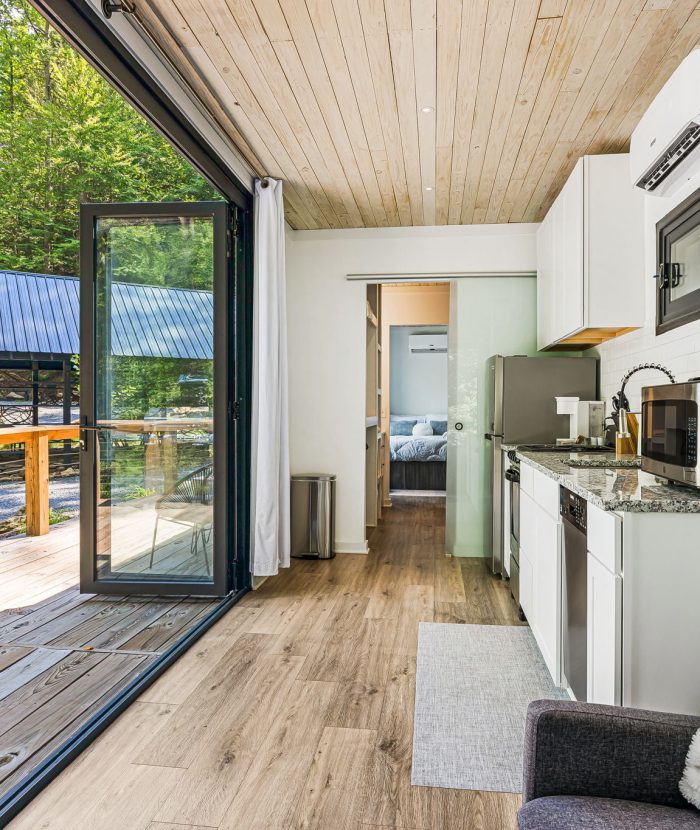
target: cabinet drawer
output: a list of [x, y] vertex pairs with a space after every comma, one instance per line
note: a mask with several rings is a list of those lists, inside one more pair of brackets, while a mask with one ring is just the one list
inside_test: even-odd
[[534, 469], [534, 500], [539, 505], [551, 516], [556, 519], [559, 517], [559, 485], [557, 481]]
[[535, 471], [533, 467], [528, 464], [523, 462], [520, 466], [520, 484], [521, 492], [526, 494], [533, 498], [534, 498], [534, 477]]
[[588, 551], [613, 574], [618, 574], [622, 572], [621, 549], [621, 519], [614, 514], [601, 509], [589, 502], [587, 508], [587, 527]]

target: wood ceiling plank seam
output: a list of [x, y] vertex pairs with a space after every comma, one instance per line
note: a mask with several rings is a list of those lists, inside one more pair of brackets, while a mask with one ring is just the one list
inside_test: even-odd
[[393, 184], [391, 179], [378, 110], [374, 98], [361, 97], [357, 95], [356, 82], [349, 67], [332, 4], [324, 0], [306, 0], [306, 7], [321, 54], [330, 77], [346, 124], [350, 133], [356, 156], [364, 158], [365, 162], [361, 169], [370, 171], [366, 174], [375, 180], [378, 187], [382, 206], [388, 225], [401, 225]]
[[[660, 18], [665, 12], [661, 9], [642, 10], [629, 33], [624, 46], [617, 57], [610, 73], [601, 87], [589, 116], [571, 149], [571, 156], [580, 149], [582, 154], [596, 154], [601, 151], [596, 146], [596, 135], [601, 136], [602, 125], [620, 93], [627, 79], [650, 41], [655, 38]], [[552, 182], [550, 186], [553, 192], [557, 182]]]
[[[385, 145], [392, 169], [392, 179], [396, 184], [397, 178], [403, 195], [404, 183], [410, 214], [409, 224], [422, 224], [422, 199], [419, 180], [420, 172], [417, 143], [417, 122], [414, 136], [409, 135], [410, 129], [406, 122], [406, 97], [412, 95], [415, 100], [413, 69], [412, 40], [409, 47], [405, 40], [411, 38], [410, 31], [403, 31], [404, 42], [401, 57], [400, 66], [395, 66], [399, 56], [395, 54], [382, 0], [359, 0], [357, 7], [370, 69], [371, 78], [378, 106], [382, 116], [381, 121]], [[397, 72], [404, 74], [403, 88], [399, 91], [397, 87]], [[411, 144], [410, 137], [415, 140]]]
[[[436, 25], [437, 7], [436, 0], [411, 0], [413, 57], [415, 80], [415, 99], [414, 104], [417, 121], [423, 207], [423, 225], [432, 226], [436, 224], [436, 197], [435, 193], [436, 171], [436, 117], [437, 95], [437, 32]], [[427, 107], [433, 111], [424, 112]]]
[[535, 32], [539, 0], [519, 0], [514, 7], [506, 48], [505, 57], [480, 176], [477, 187], [472, 222], [480, 225], [485, 219], [502, 154], [504, 149], [520, 86]]
[[286, 178], [301, 184], [308, 193], [307, 204], [319, 228], [334, 228], [342, 226], [314, 170], [275, 100], [260, 100], [259, 94], [250, 85], [245, 75], [222, 39], [217, 35], [204, 46], [212, 50], [223, 50], [222, 58], [228, 62], [228, 72], [222, 76], [226, 85], [231, 88], [241, 108], [247, 113], [263, 140], [274, 156], [283, 160]]
[[654, 75], [653, 82], [642, 90], [635, 100], [618, 127], [615, 135], [606, 144], [605, 152], [609, 152], [609, 147], [614, 146], [628, 148], [630, 137], [650, 103], [673, 73], [680, 63], [700, 42], [700, 9], [696, 8], [692, 13], [664, 57], [658, 69]]
[[565, 12], [567, 0], [541, 0], [538, 16], [539, 19], [548, 19], [561, 18]]
[[[617, 7], [596, 54], [593, 65], [580, 89], [575, 103], [562, 129], [559, 147], [555, 146], [543, 175], [549, 182], [549, 188], [542, 196], [538, 207], [530, 208], [538, 216], [544, 215], [568, 177], [579, 156], [583, 154], [591, 137], [590, 132], [584, 141], [581, 137], [585, 134], [587, 121], [589, 123], [602, 87], [614, 69], [615, 63], [623, 51], [630, 33], [643, 9], [644, 0], [622, 0]], [[554, 177], [550, 176], [552, 169], [556, 171]]]
[[237, 104], [235, 94], [226, 81], [217, 71], [206, 51], [200, 46], [188, 48], [185, 57], [195, 73], [199, 72], [202, 76], [207, 77], [209, 87], [218, 97], [225, 112], [230, 110], [226, 103], [228, 99], [234, 102], [231, 107], [235, 112], [235, 117], [248, 140], [258, 148], [265, 174], [284, 181], [283, 193], [286, 203], [290, 204], [296, 215], [303, 219], [303, 228], [330, 227], [312, 196], [283, 147], [279, 145], [280, 152], [275, 156], [243, 108]]
[[[371, 30], [370, 41], [377, 49], [370, 49], [370, 62], [373, 51], [377, 60], [373, 65], [373, 78], [381, 77], [382, 96], [387, 105], [393, 102], [398, 118], [398, 145], [402, 151], [414, 226], [424, 224], [420, 153], [418, 138], [418, 115], [416, 111], [416, 88], [415, 67], [413, 61], [413, 27], [411, 22], [408, 28], [403, 25], [390, 28], [388, 15], [394, 14], [394, 8], [397, 0], [388, 0], [385, 4], [378, 0], [360, 0], [361, 7], [373, 7], [377, 14], [377, 31], [365, 28], [365, 40]], [[398, 0], [407, 9], [410, 21], [411, 5], [403, 0]]]
[[463, 3], [463, 12], [460, 43], [460, 57], [456, 103], [450, 184], [450, 193], [448, 213], [448, 223], [459, 224], [460, 220], [475, 108], [488, 6], [488, 0], [471, 0]]
[[[393, 193], [401, 225], [411, 225], [411, 209], [403, 157], [400, 151], [400, 141], [390, 141], [392, 136], [398, 136], [398, 117], [395, 111], [395, 105], [387, 111], [377, 98], [368, 48], [359, 9], [356, 0], [333, 0], [332, 7], [345, 57], [352, 79], [358, 102], [367, 102], [366, 112], [373, 117], [372, 110], [376, 111], [377, 132], [372, 131], [372, 143], [377, 142], [373, 151], [373, 158], [376, 152], [380, 159], [386, 158], [386, 169]], [[383, 169], [377, 168], [377, 175], [383, 174]]]
[[658, 9], [664, 14], [654, 35], [648, 42], [642, 54], [624, 83], [594, 137], [592, 143], [604, 152], [609, 140], [611, 146], [620, 146], [616, 139], [618, 127], [639, 95], [648, 94], [657, 82], [657, 72], [663, 59], [695, 10], [695, 0], [677, 0], [669, 10]]
[[[282, 179], [292, 187], [287, 187], [290, 199], [294, 199], [294, 190], [299, 193], [301, 200], [296, 209], [310, 228], [331, 228], [330, 224], [323, 213], [310, 189], [269, 122], [265, 113], [237, 68], [223, 42], [217, 38], [213, 38], [209, 49], [198, 41], [198, 46], [183, 50], [198, 72], [208, 80], [209, 85], [220, 82], [220, 97], [228, 90], [239, 121], [251, 135], [257, 136], [260, 141], [253, 142], [262, 158], [268, 174]], [[228, 72], [220, 74], [210, 55], [210, 50]], [[208, 71], [199, 70], [199, 66], [207, 67]], [[269, 159], [263, 156], [264, 151], [269, 154]]]
[[[237, 151], [241, 154], [257, 176], [264, 175], [264, 165], [238, 128], [231, 115], [222, 108], [215, 96], [211, 95], [207, 86], [187, 61], [177, 62], [174, 57], [181, 53], [181, 45], [156, 8], [159, 2], [154, 2], [151, 6], [139, 7], [135, 16], [138, 22], [172, 69], [192, 92], [195, 98], [200, 100], [221, 131], [232, 141]], [[178, 14], [177, 10], [172, 10]]]
[[225, 4], [211, 4], [209, 13], [217, 26], [217, 35], [233, 46], [229, 50], [260, 103], [264, 103], [273, 117], [279, 131], [290, 130], [293, 136], [292, 146], [296, 143], [318, 181], [331, 212], [326, 215], [330, 222], [335, 217], [342, 227], [350, 227], [361, 221], [359, 210], [350, 191], [332, 142], [326, 131], [323, 119], [312, 129], [308, 123], [293, 90], [250, 0], [225, 0]]
[[[243, 35], [254, 48], [257, 61], [268, 66], [263, 71], [278, 96], [283, 95], [282, 107], [286, 111], [293, 110], [296, 124], [305, 124], [308, 131], [308, 140], [312, 139], [322, 157], [330, 179], [337, 185], [337, 191], [347, 215], [349, 225], [353, 227], [364, 226], [366, 221], [374, 224], [368, 205], [367, 195], [361, 182], [358, 192], [350, 180], [355, 173], [354, 182], [357, 186], [359, 175], [353, 159], [351, 164], [344, 164], [319, 103], [317, 94], [309, 80], [307, 71], [279, 4], [272, 0], [256, 6], [251, 0], [237, 0], [228, 6], [236, 18]], [[272, 37], [265, 24], [270, 25], [270, 12], [276, 12], [285, 28], [284, 37]]]
[[571, 0], [566, 6], [535, 102], [519, 150], [498, 218], [498, 222], [516, 221], [512, 217], [514, 205], [526, 180], [529, 168], [537, 149], [556, 100], [561, 83], [570, 63], [573, 51], [590, 12], [592, 0]]
[[[288, 26], [311, 86], [328, 127], [366, 225], [371, 226], [384, 226], [388, 223], [375, 173], [367, 152], [363, 155], [356, 151], [352, 136], [351, 118], [345, 119], [326, 64], [317, 39], [305, 0], [281, 0], [279, 6]], [[366, 139], [362, 130], [363, 140], [366, 148]], [[351, 100], [346, 103], [351, 108]]]
[[[620, 0], [593, 0], [586, 23], [572, 52], [571, 59], [563, 76], [555, 102], [527, 174], [527, 183], [522, 187], [514, 208], [514, 214], [524, 221], [534, 213], [539, 215], [547, 189], [553, 178], [564, 154], [571, 146], [573, 139], [567, 140], [562, 134], [565, 125], [578, 100], [583, 77], [584, 82], [617, 9]], [[552, 160], [555, 153], [559, 159], [552, 170]]]
[[455, 116], [461, 37], [462, 13], [460, 5], [451, 0], [437, 0], [436, 37], [436, 128], [435, 223], [439, 225], [447, 224], [448, 218]]
[[594, 145], [594, 138], [621, 93], [622, 88], [650, 42], [661, 42], [662, 38], [657, 36], [659, 24], [666, 13], [663, 9], [646, 10], [642, 9], [628, 33], [623, 46], [601, 86], [594, 104], [575, 139], [569, 143], [565, 153], [560, 151], [553, 154], [552, 164], [538, 188], [541, 199], [541, 204], [533, 203], [529, 208], [528, 215], [533, 216], [541, 215], [566, 180], [567, 166], [572, 167], [579, 155], [599, 152]]
[[461, 224], [471, 224], [477, 195], [478, 186], [482, 171], [497, 98], [504, 66], [515, 4], [514, 0], [489, 0], [489, 6], [485, 34], [485, 50], [482, 54], [482, 61], [477, 94], [477, 99], [461, 211]]
[[[217, 60], [212, 62], [218, 70], [218, 63], [222, 66], [222, 79], [231, 90], [240, 108], [247, 113], [250, 119], [257, 121], [257, 129], [276, 157], [282, 154], [282, 158], [288, 159], [293, 169], [286, 172], [285, 178], [303, 182], [309, 193], [308, 207], [314, 216], [318, 227], [340, 227], [340, 222], [318, 180], [274, 98], [261, 103], [245, 77], [237, 61], [226, 43], [219, 35], [217, 27], [198, 0], [175, 0], [179, 7], [189, 7], [209, 22], [209, 29], [198, 30], [198, 39], [204, 54], [213, 54]], [[224, 20], [218, 17], [228, 31], [237, 30], [233, 19]], [[243, 51], [249, 67], [254, 62], [247, 47]], [[218, 6], [207, 6], [217, 10], [217, 17], [221, 13]]]
[[492, 189], [485, 221], [490, 224], [497, 221], [514, 167], [535, 102], [537, 95], [561, 22], [561, 17], [538, 18], [532, 40], [534, 47], [529, 50], [509, 127], [495, 180]]

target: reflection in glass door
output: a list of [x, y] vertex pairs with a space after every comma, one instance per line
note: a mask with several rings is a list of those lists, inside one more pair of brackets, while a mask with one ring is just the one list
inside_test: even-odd
[[81, 417], [84, 463], [81, 484], [81, 586], [83, 590], [128, 593], [224, 594], [228, 589], [226, 556], [231, 497], [226, 468], [229, 412], [228, 399], [229, 379], [227, 205], [214, 202], [187, 204], [85, 205], [82, 216], [82, 287]]

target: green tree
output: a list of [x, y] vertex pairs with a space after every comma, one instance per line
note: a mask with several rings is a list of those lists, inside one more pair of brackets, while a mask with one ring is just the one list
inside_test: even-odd
[[[85, 202], [191, 200], [217, 199], [221, 196], [55, 32], [25, 0], [0, 0], [0, 268], [68, 275], [78, 273], [79, 229], [79, 204]], [[206, 232], [196, 228], [187, 230], [202, 237], [187, 269], [178, 258], [175, 233], [169, 246], [166, 234], [158, 233], [158, 244], [149, 252], [138, 253], [135, 247], [151, 240], [155, 230], [144, 227], [123, 243], [124, 272], [114, 277], [194, 288], [211, 288]], [[153, 270], [149, 278], [134, 276], [133, 266], [150, 264]], [[150, 257], [141, 263], [138, 257]]]

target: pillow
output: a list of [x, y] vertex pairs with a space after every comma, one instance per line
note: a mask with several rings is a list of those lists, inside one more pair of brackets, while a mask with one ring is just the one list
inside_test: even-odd
[[410, 436], [413, 434], [413, 430], [417, 423], [415, 420], [404, 420], [396, 421], [392, 420], [390, 423], [390, 436]]
[[434, 434], [444, 436], [447, 432], [448, 423], [447, 420], [430, 420], [429, 423], [433, 430]]
[[426, 423], [416, 423], [413, 428], [412, 433], [413, 436], [424, 437], [428, 436], [433, 435], [433, 430], [430, 424]]
[[700, 810], [700, 730], [698, 730], [692, 738], [686, 760], [686, 763], [683, 775], [679, 785], [680, 790], [685, 799]]

